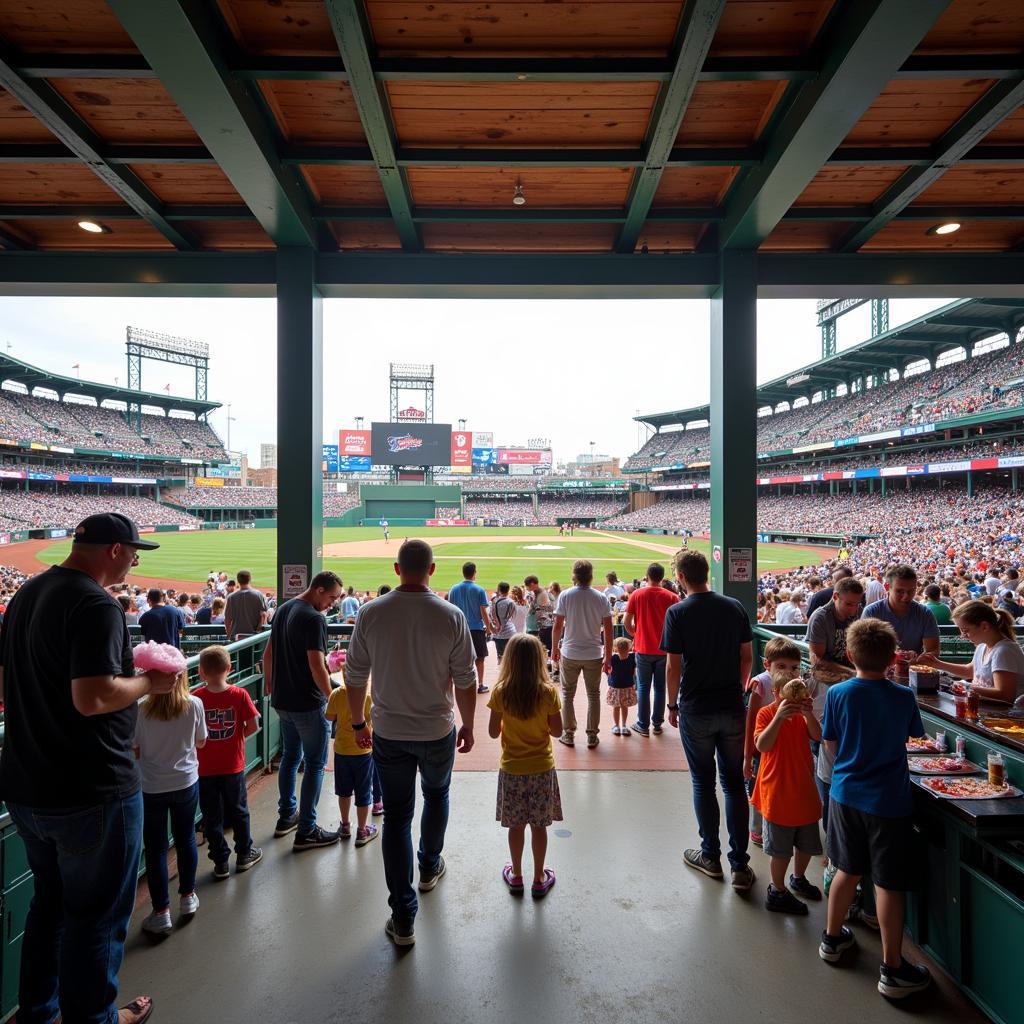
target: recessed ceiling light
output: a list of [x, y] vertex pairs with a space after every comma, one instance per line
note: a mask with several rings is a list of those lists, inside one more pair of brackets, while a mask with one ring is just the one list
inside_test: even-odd
[[528, 80], [528, 74], [524, 73], [519, 73], [516, 77], [518, 81], [524, 81]]
[[93, 221], [85, 220], [78, 222], [79, 228], [89, 233], [98, 234], [109, 233], [110, 229], [106, 226]]
[[928, 234], [939, 235], [945, 235], [953, 233], [959, 230], [962, 225], [958, 222], [946, 222], [933, 226], [928, 230]]

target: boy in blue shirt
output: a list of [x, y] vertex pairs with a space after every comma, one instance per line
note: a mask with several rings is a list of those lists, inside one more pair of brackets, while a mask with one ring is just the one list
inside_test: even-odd
[[858, 673], [854, 678], [832, 686], [826, 695], [821, 736], [834, 753], [826, 852], [837, 870], [830, 889], [827, 924], [818, 950], [822, 960], [837, 963], [845, 950], [856, 944], [852, 931], [843, 924], [861, 877], [870, 874], [875, 886], [883, 956], [877, 990], [885, 996], [899, 999], [929, 986], [929, 970], [902, 958], [905, 891], [914, 886], [911, 788], [906, 753], [906, 738], [924, 735], [924, 729], [913, 691], [886, 679], [885, 672], [894, 663], [898, 642], [895, 630], [888, 623], [868, 618], [853, 623], [846, 632], [847, 653]]

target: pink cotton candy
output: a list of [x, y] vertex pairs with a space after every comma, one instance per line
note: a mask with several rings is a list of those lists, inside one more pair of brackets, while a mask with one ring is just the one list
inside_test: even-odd
[[147, 641], [135, 647], [133, 651], [133, 657], [135, 668], [143, 673], [151, 670], [171, 674], [178, 674], [186, 669], [186, 660], [180, 649], [168, 644], [161, 644], [151, 641]]
[[328, 655], [328, 665], [330, 672], [337, 672], [344, 666], [346, 659], [346, 652], [343, 650], [332, 650]]

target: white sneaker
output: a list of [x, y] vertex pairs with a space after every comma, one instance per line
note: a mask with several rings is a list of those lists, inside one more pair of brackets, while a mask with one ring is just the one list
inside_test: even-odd
[[195, 914], [199, 907], [199, 900], [197, 894], [193, 893], [180, 896], [179, 910], [180, 916], [190, 916]]
[[142, 929], [150, 934], [159, 935], [165, 935], [171, 933], [173, 928], [169, 909], [159, 912], [154, 912], [147, 916], [142, 923]]

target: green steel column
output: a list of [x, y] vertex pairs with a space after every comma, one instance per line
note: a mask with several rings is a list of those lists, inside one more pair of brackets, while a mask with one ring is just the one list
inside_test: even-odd
[[969, 498], [973, 498], [973, 472], [970, 470], [968, 470], [967, 475], [967, 493]]
[[756, 255], [751, 252], [726, 252], [721, 255], [721, 284], [711, 300], [711, 387], [710, 391], [711, 449], [711, 577], [714, 590], [742, 601], [753, 622], [756, 614], [756, 424], [757, 288]]
[[1015, 468], [1011, 470], [1012, 488], [1013, 493], [1017, 493], [1018, 489], [1018, 470], [1019, 469]]
[[323, 367], [322, 300], [315, 283], [315, 252], [307, 247], [279, 247], [277, 254], [277, 345], [278, 489], [277, 582], [279, 595], [287, 595], [283, 575], [285, 566], [303, 566], [307, 581], [322, 568], [322, 508]]

